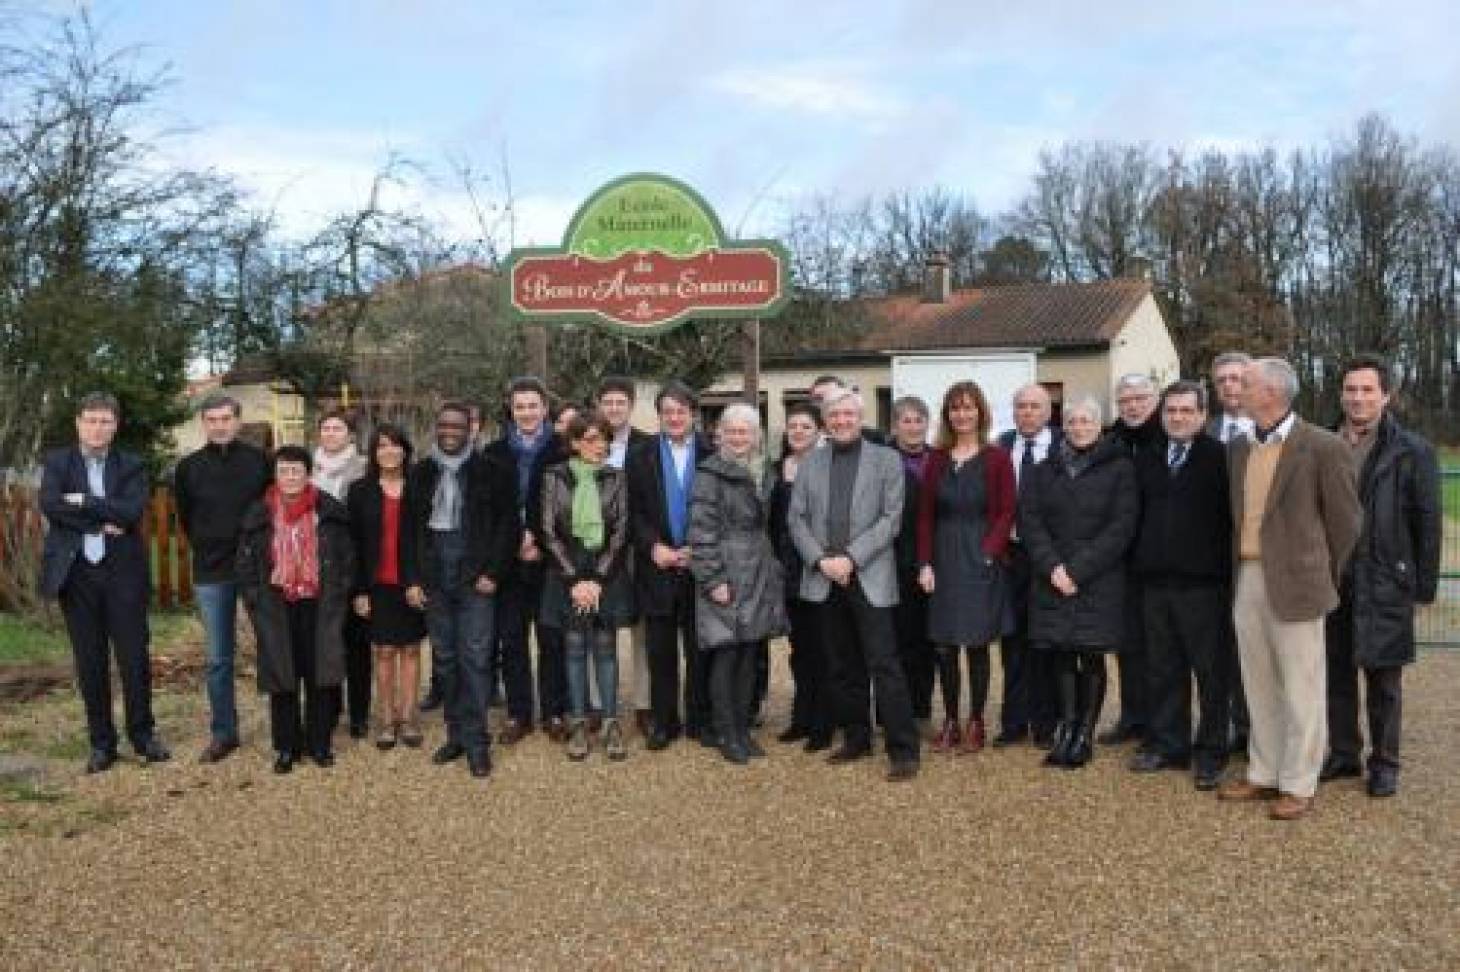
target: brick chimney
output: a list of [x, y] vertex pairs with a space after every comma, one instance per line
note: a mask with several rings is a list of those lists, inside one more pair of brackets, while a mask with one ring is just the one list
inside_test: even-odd
[[925, 303], [947, 303], [951, 295], [951, 274], [950, 261], [947, 253], [943, 251], [934, 251], [926, 260], [922, 298]]

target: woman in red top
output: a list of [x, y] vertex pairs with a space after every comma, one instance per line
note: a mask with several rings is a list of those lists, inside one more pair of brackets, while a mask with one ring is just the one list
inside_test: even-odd
[[376, 745], [382, 750], [392, 748], [398, 742], [415, 748], [422, 744], [418, 704], [420, 643], [426, 632], [423, 612], [407, 604], [400, 578], [400, 552], [406, 475], [413, 449], [403, 430], [393, 424], [380, 424], [370, 439], [368, 475], [351, 485], [348, 496], [351, 525], [359, 555], [353, 602], [354, 611], [369, 623], [375, 659], [376, 705]]
[[918, 516], [919, 584], [928, 595], [928, 636], [938, 651], [941, 688], [947, 718], [934, 743], [935, 750], [949, 751], [959, 743], [960, 655], [967, 654], [970, 697], [969, 722], [961, 740], [965, 752], [977, 752], [984, 743], [983, 711], [987, 700], [990, 671], [989, 644], [1008, 630], [1007, 583], [1003, 569], [1016, 510], [1014, 471], [1007, 451], [988, 442], [992, 415], [982, 390], [971, 380], [950, 386], [942, 403], [936, 448], [927, 461]]

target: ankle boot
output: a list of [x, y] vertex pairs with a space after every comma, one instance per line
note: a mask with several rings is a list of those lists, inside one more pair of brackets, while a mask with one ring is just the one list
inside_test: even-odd
[[1045, 766], [1057, 767], [1066, 765], [1069, 754], [1069, 750], [1074, 732], [1074, 723], [1067, 720], [1061, 720], [1056, 726], [1053, 735], [1053, 741], [1050, 749], [1043, 760]]
[[1066, 768], [1075, 769], [1085, 766], [1091, 759], [1093, 754], [1092, 735], [1092, 728], [1083, 724], [1078, 724], [1074, 729], [1065, 760], [1063, 764]]

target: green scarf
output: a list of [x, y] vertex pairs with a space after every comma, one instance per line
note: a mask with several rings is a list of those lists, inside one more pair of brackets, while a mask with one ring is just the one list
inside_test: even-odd
[[597, 481], [597, 474], [599, 467], [575, 457], [567, 461], [574, 481], [571, 511], [571, 533], [588, 551], [596, 551], [602, 548], [604, 541], [604, 527]]

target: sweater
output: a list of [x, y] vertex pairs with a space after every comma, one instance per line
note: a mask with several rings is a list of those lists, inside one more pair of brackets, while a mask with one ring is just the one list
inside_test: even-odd
[[253, 501], [261, 498], [271, 479], [269, 463], [262, 450], [241, 441], [234, 441], [225, 446], [210, 443], [180, 460], [174, 475], [174, 491], [180, 522], [191, 546], [194, 582], [200, 584], [227, 583], [235, 580], [235, 559], [244, 513]]

